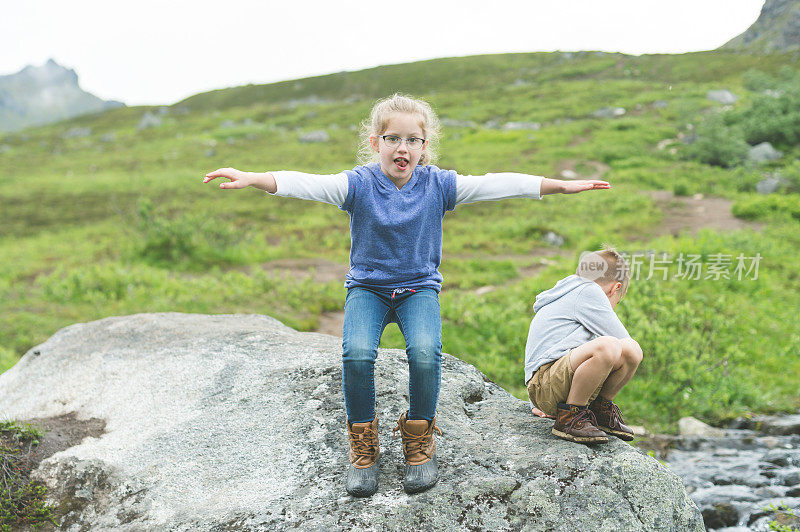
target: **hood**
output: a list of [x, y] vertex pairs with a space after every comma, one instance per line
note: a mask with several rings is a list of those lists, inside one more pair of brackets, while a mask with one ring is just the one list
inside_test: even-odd
[[594, 281], [580, 277], [574, 274], [558, 281], [554, 287], [538, 294], [534, 303], [533, 308], [534, 312], [538, 312], [543, 307], [551, 303], [560, 299], [574, 290], [582, 287], [589, 283], [593, 283]]

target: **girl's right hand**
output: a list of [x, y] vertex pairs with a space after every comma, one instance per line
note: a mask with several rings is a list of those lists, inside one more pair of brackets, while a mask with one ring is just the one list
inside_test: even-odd
[[225, 189], [239, 189], [247, 187], [251, 184], [251, 180], [249, 177], [249, 173], [238, 170], [234, 168], [222, 168], [207, 174], [202, 182], [205, 183], [210, 181], [217, 177], [223, 177], [228, 179], [231, 181], [227, 183], [224, 182], [220, 184], [220, 188]]

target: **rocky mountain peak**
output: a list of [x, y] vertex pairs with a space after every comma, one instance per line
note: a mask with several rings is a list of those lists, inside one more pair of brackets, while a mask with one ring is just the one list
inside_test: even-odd
[[50, 58], [40, 66], [28, 65], [19, 72], [19, 75], [28, 77], [31, 80], [38, 83], [51, 85], [55, 84], [66, 83], [72, 84], [78, 87], [78, 77], [74, 69], [69, 69], [58, 64], [54, 59]]
[[721, 47], [727, 49], [749, 50], [763, 52], [782, 50], [800, 50], [800, 0], [766, 0], [762, 8], [759, 18], [744, 32]]
[[44, 124], [87, 113], [125, 105], [120, 102], [103, 100], [87, 92], [80, 88], [78, 76], [74, 69], [66, 68], [51, 58], [40, 66], [28, 65], [16, 73], [0, 76], [0, 131], [12, 131], [31, 126]]

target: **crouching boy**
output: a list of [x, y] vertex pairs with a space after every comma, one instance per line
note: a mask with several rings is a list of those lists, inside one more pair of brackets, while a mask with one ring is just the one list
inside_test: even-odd
[[613, 310], [626, 293], [631, 277], [623, 256], [607, 246], [602, 251], [582, 254], [576, 273], [558, 281], [554, 287], [539, 294], [536, 298], [533, 309], [535, 314], [530, 326], [526, 347], [525, 380], [532, 406], [556, 419], [551, 433], [565, 440], [583, 443], [608, 442], [606, 432], [627, 441], [633, 440], [633, 431], [624, 424], [621, 412], [613, 400], [617, 394], [631, 378], [642, 360], [642, 350], [636, 341], [632, 339]]

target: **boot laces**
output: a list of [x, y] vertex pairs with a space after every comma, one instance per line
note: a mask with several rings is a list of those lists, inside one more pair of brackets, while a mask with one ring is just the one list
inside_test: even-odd
[[582, 409], [576, 414], [573, 417], [567, 424], [567, 429], [570, 430], [574, 428], [582, 428], [587, 422], [596, 427], [597, 425], [597, 421], [595, 416], [591, 409], [587, 408]]
[[418, 436], [407, 432], [402, 426], [399, 419], [397, 425], [393, 430], [393, 435], [392, 440], [394, 441], [397, 431], [400, 430], [401, 434], [402, 442], [404, 453], [407, 456], [422, 452], [423, 446], [432, 436], [434, 430], [438, 432], [441, 437], [443, 433], [439, 427], [432, 423], [428, 430]]
[[351, 448], [356, 456], [371, 458], [375, 453], [375, 442], [377, 434], [370, 426], [365, 428], [363, 433], [356, 434], [351, 432], [350, 437]]
[[618, 406], [614, 403], [610, 401], [610, 422], [619, 425], [623, 424], [624, 422], [621, 412]]

